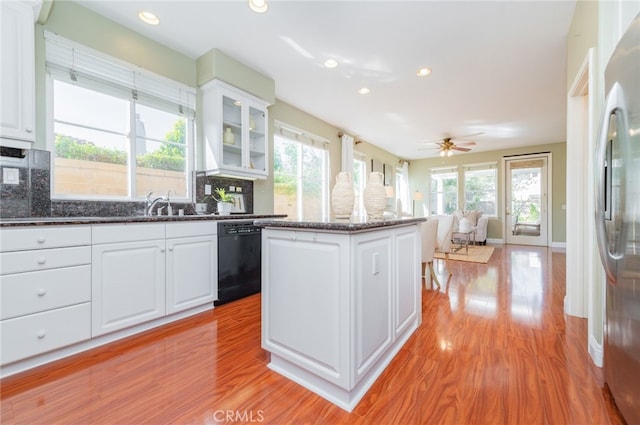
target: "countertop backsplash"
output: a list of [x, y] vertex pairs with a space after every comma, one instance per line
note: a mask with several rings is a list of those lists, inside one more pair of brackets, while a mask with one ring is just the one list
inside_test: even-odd
[[[51, 199], [51, 188], [50, 152], [36, 149], [25, 150], [2, 148], [2, 154], [0, 161], [0, 218], [57, 217], [117, 217], [143, 215], [145, 206], [143, 202], [125, 201], [54, 200]], [[214, 176], [197, 175], [194, 171], [193, 186], [194, 200], [198, 202], [204, 200], [207, 204], [207, 214], [217, 213], [217, 205], [214, 199], [205, 196], [205, 185], [211, 185], [212, 192], [216, 188], [224, 188], [227, 192], [242, 195], [245, 214], [253, 214], [253, 181]], [[195, 214], [194, 202], [183, 203], [171, 201], [174, 212], [182, 208], [186, 215]], [[158, 206], [163, 206], [167, 204], [160, 202]]]

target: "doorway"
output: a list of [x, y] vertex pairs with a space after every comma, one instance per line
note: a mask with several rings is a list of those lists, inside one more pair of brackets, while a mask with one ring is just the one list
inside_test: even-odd
[[508, 158], [504, 160], [505, 178], [505, 240], [507, 244], [548, 246], [549, 221], [548, 188], [549, 177], [548, 175], [550, 154], [539, 154]]

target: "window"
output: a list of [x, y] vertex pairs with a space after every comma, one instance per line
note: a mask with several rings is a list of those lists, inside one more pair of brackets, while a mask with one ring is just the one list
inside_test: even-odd
[[53, 185], [52, 196], [56, 198], [91, 199], [141, 199], [151, 192], [165, 195], [172, 189], [171, 197], [175, 199], [190, 199], [191, 173], [193, 166], [193, 150], [195, 106], [195, 90], [139, 69], [46, 32], [46, 49], [48, 96], [48, 145], [53, 157], [52, 174]]
[[458, 208], [458, 173], [457, 168], [448, 168], [444, 169], [431, 169], [430, 197], [430, 215], [434, 215], [453, 214]]
[[360, 152], [354, 151], [353, 170], [353, 181], [355, 196], [355, 203], [354, 208], [356, 216], [364, 216], [365, 212], [363, 199], [363, 195], [366, 184], [366, 156]]
[[464, 166], [464, 200], [465, 210], [481, 210], [484, 215], [493, 216], [497, 215], [497, 164], [483, 164], [485, 165]]
[[290, 218], [297, 220], [321, 220], [328, 217], [329, 191], [328, 187], [329, 165], [327, 147], [328, 142], [322, 139], [291, 128], [276, 122], [274, 138], [274, 214], [286, 214]]

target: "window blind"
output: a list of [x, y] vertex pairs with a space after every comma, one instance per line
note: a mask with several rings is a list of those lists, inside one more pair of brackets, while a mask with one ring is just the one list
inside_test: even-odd
[[62, 79], [67, 79], [74, 83], [98, 84], [111, 87], [113, 91], [137, 100], [147, 99], [149, 103], [162, 102], [177, 105], [183, 114], [188, 113], [184, 109], [195, 111], [196, 101], [196, 90], [190, 87], [92, 49], [45, 30], [45, 51], [46, 65], [49, 71]]
[[289, 125], [275, 120], [274, 125], [275, 133], [283, 137], [308, 145], [327, 150], [330, 142], [326, 139], [319, 136], [313, 135]]

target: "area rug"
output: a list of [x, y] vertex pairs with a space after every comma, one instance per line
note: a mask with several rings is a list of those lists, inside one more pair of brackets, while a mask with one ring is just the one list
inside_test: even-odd
[[[448, 255], [450, 260], [471, 262], [480, 263], [487, 263], [494, 251], [494, 247], [488, 246], [479, 246], [469, 245], [468, 254], [465, 253], [464, 246], [460, 251], [456, 252], [452, 252]], [[441, 253], [437, 252], [434, 254], [434, 258], [444, 259], [445, 255]]]

